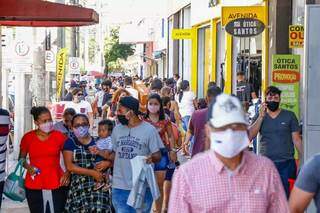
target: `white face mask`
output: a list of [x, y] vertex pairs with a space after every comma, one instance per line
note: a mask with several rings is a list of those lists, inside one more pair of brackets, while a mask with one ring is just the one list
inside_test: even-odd
[[246, 131], [234, 131], [230, 129], [227, 129], [227, 130], [219, 132], [211, 132], [210, 138], [211, 144], [211, 149], [215, 151], [217, 153], [226, 158], [232, 158], [236, 156], [242, 151], [249, 145], [249, 140], [248, 135]]

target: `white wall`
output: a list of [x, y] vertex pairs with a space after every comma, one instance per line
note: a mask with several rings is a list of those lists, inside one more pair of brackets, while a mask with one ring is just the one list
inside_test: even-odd
[[218, 6], [213, 8], [209, 8], [209, 0], [191, 0], [191, 22], [192, 26], [196, 25], [221, 16], [221, 6], [243, 6], [254, 5], [258, 5], [263, 3], [263, 0], [221, 0], [221, 4]]
[[183, 8], [184, 7], [191, 3], [191, 0], [167, 0], [168, 12], [167, 17], [168, 15], [168, 17], [172, 15]]
[[192, 0], [191, 3], [191, 25], [193, 26], [200, 23], [207, 21], [216, 17], [219, 17], [221, 12], [219, 8], [218, 10], [219, 7], [213, 8], [209, 8], [209, 1], [207, 0]]

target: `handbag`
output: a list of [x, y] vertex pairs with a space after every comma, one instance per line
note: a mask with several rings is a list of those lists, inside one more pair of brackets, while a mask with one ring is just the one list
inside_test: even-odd
[[15, 169], [7, 178], [4, 185], [4, 195], [14, 201], [18, 201], [22, 202], [25, 200], [26, 196], [26, 192], [24, 182], [24, 175], [23, 160], [19, 160], [19, 161]]

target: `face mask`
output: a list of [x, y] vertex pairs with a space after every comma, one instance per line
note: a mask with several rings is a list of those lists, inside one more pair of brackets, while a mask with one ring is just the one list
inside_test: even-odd
[[129, 121], [126, 117], [125, 115], [117, 115], [117, 118], [119, 122], [123, 125], [128, 125]]
[[53, 122], [49, 122], [45, 123], [41, 124], [40, 123], [39, 128], [42, 132], [49, 133], [53, 130]]
[[149, 112], [154, 114], [155, 113], [159, 112], [160, 108], [160, 106], [158, 105], [148, 105], [148, 108]]
[[77, 138], [82, 138], [88, 135], [89, 133], [89, 126], [81, 126], [73, 130], [74, 133]]
[[84, 96], [78, 96], [78, 100], [81, 101], [85, 100], [84, 99]]
[[280, 102], [279, 104], [279, 102], [271, 101], [269, 102], [267, 102], [267, 106], [270, 111], [275, 112], [277, 110], [278, 110]]
[[249, 145], [249, 141], [248, 136], [246, 131], [234, 131], [230, 129], [228, 129], [228, 130], [220, 132], [212, 132], [210, 137], [211, 143], [211, 149], [213, 150], [222, 156], [226, 158], [232, 158], [236, 156], [242, 151]]

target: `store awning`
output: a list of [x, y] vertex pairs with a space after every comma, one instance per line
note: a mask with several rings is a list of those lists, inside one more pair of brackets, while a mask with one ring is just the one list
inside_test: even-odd
[[18, 26], [41, 27], [68, 27], [83, 26], [95, 24], [99, 23], [99, 16], [93, 9], [89, 9], [76, 6], [73, 6], [50, 2], [38, 0], [4, 0], [0, 2], [0, 25], [5, 26]]

